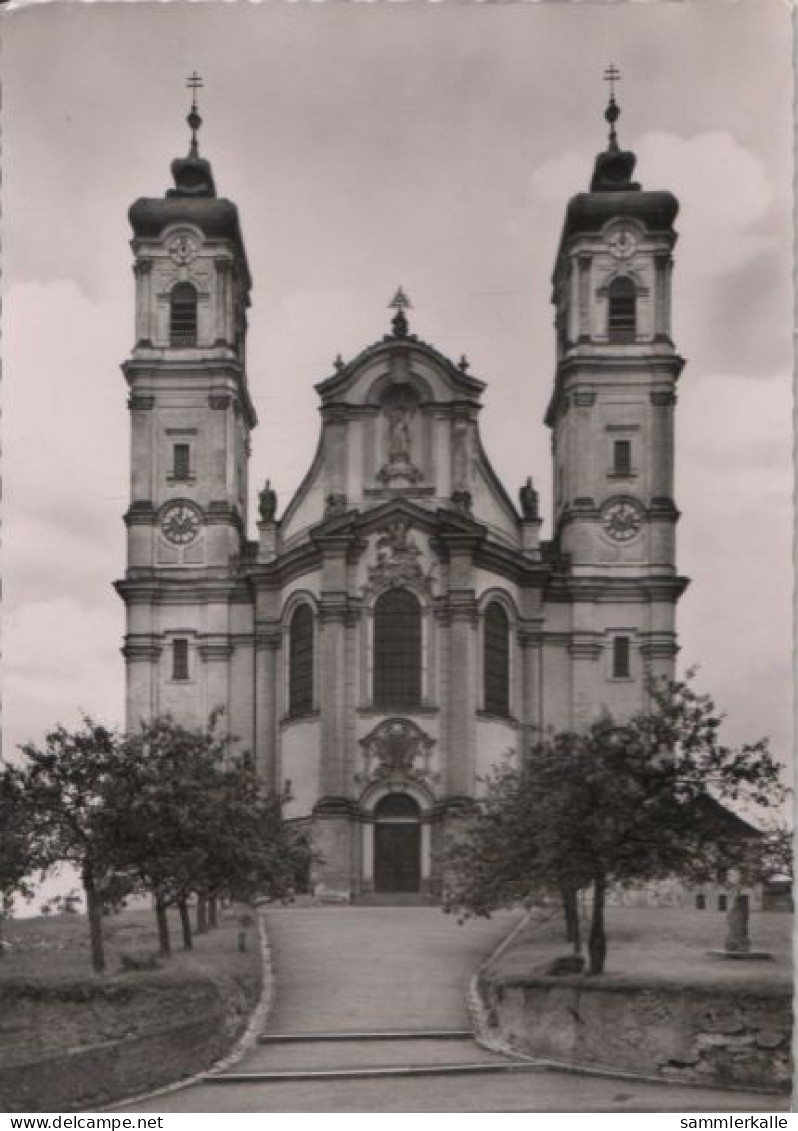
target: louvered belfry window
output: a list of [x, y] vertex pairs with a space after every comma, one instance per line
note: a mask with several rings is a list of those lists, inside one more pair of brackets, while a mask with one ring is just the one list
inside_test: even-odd
[[614, 678], [630, 678], [631, 674], [631, 661], [630, 638], [627, 636], [618, 636], [613, 638], [613, 657], [612, 670]]
[[610, 341], [617, 342], [632, 342], [636, 339], [637, 325], [637, 313], [636, 309], [637, 299], [635, 286], [632, 280], [627, 277], [621, 277], [614, 280], [609, 287], [608, 296], [608, 336]]
[[190, 283], [180, 282], [172, 289], [170, 297], [170, 345], [175, 346], [192, 346], [197, 344], [197, 291]]
[[375, 707], [408, 708], [420, 705], [422, 697], [422, 631], [421, 608], [415, 596], [406, 589], [391, 589], [378, 598], [374, 607], [374, 635], [373, 698]]
[[313, 710], [313, 615], [308, 604], [302, 604], [296, 610], [291, 619], [289, 633], [289, 714], [293, 716], [307, 714]]
[[631, 441], [627, 440], [615, 440], [613, 446], [613, 474], [621, 476], [630, 476], [632, 472], [631, 455]]
[[504, 716], [509, 715], [509, 623], [507, 615], [501, 604], [493, 600], [487, 607], [484, 622], [484, 710], [489, 713]]
[[185, 680], [189, 679], [189, 651], [188, 640], [184, 638], [175, 638], [172, 643], [172, 680]]
[[174, 479], [184, 481], [189, 479], [190, 475], [190, 444], [178, 443], [173, 446], [173, 469], [172, 473]]

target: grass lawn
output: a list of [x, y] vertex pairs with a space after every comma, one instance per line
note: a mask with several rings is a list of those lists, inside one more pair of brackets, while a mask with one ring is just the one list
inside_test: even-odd
[[[726, 931], [725, 913], [666, 907], [611, 907], [607, 909], [608, 952], [604, 977], [615, 982], [642, 979], [658, 982], [683, 983], [792, 984], [792, 916], [785, 913], [769, 912], [751, 913], [749, 927], [752, 949], [771, 951], [774, 960], [750, 962], [718, 959], [706, 954], [710, 950], [723, 948]], [[531, 920], [509, 948], [500, 956], [494, 968], [509, 976], [540, 974], [553, 958], [570, 953], [570, 945], [565, 941], [562, 915], [557, 907], [535, 910]], [[583, 928], [585, 939], [589, 928], [586, 924]]]
[[181, 951], [178, 914], [170, 914], [173, 956], [159, 961], [155, 969], [121, 970], [122, 955], [149, 956], [158, 950], [153, 910], [129, 910], [105, 918], [107, 972], [98, 976], [91, 967], [87, 919], [82, 915], [65, 915], [15, 920], [4, 924], [4, 936], [9, 944], [0, 958], [0, 1067], [33, 1062], [102, 1041], [112, 1040], [180, 1020], [173, 1014], [176, 1000], [216, 1000], [219, 994], [254, 1005], [259, 991], [261, 968], [260, 941], [254, 926], [247, 931], [247, 951], [238, 948], [239, 925], [237, 912], [221, 912], [218, 928], [194, 938], [194, 951]]
[[[3, 937], [8, 945], [0, 951], [0, 983], [9, 978], [32, 978], [51, 981], [91, 978], [107, 978], [121, 973], [120, 958], [122, 954], [139, 955], [152, 954], [158, 949], [154, 910], [124, 910], [105, 918], [106, 974], [94, 975], [91, 965], [88, 924], [84, 914], [62, 915], [12, 920], [3, 924]], [[182, 951], [179, 919], [176, 911], [170, 911], [169, 918], [173, 955], [162, 963], [161, 970], [214, 970], [217, 966], [249, 968], [250, 960], [245, 953], [238, 958], [237, 938], [239, 928], [236, 912], [220, 912], [220, 925], [216, 930], [194, 937], [194, 951]], [[248, 931], [250, 946], [257, 951], [255, 927]], [[124, 978], [138, 977], [141, 972], [125, 972]]]

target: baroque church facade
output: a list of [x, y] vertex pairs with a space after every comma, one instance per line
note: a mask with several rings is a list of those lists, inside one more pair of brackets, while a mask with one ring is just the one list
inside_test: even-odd
[[671, 281], [677, 200], [667, 191], [645, 191], [632, 179], [636, 157], [619, 147], [615, 127], [619, 111], [611, 95], [609, 145], [596, 159], [590, 188], [569, 201], [552, 275], [557, 364], [545, 423], [551, 431], [554, 491], [551, 538], [543, 541], [537, 493], [527, 480], [516, 505], [492, 468], [478, 429], [485, 384], [411, 332], [401, 290], [389, 332], [317, 383], [321, 426], [316, 457], [282, 513], [268, 483], [260, 493], [255, 538], [250, 538], [248, 460], [256, 415], [247, 382], [246, 333], [251, 280], [236, 206], [217, 195], [210, 164], [199, 155], [196, 136], [201, 120], [193, 104], [191, 152], [171, 165], [175, 184], [163, 197], [138, 199], [130, 209], [136, 284], [136, 343], [125, 365], [131, 424], [131, 496], [127, 514], [127, 569], [117, 588], [126, 606], [127, 725], [167, 713], [189, 726], [203, 726], [217, 707], [259, 776], [274, 790], [291, 789], [287, 816], [306, 823], [318, 858], [312, 883], [319, 897], [350, 900], [371, 892], [439, 893], [442, 839], [485, 773], [509, 752], [518, 758], [541, 729], [580, 728], [605, 708], [621, 719], [646, 705], [646, 674], [671, 676], [676, 653], [675, 608], [687, 581], [676, 573], [673, 423], [676, 385], [683, 363], [670, 336]]

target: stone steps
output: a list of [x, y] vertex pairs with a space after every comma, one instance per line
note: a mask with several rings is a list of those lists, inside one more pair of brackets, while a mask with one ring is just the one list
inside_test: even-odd
[[296, 1080], [436, 1076], [528, 1070], [530, 1066], [481, 1049], [475, 1043], [473, 1033], [467, 1029], [432, 1028], [423, 1030], [386, 1030], [315, 1032], [265, 1032], [259, 1037], [258, 1046], [247, 1058], [245, 1071], [233, 1069], [206, 1079], [210, 1083], [261, 1083]]

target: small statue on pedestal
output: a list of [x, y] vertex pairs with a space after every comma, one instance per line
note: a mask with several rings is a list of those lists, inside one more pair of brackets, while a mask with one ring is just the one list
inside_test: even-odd
[[258, 499], [260, 521], [264, 523], [272, 523], [275, 517], [277, 506], [277, 497], [276, 492], [272, 489], [271, 484], [268, 478], [263, 489], [259, 494]]
[[529, 520], [538, 519], [539, 515], [538, 506], [538, 492], [534, 489], [531, 477], [528, 477], [525, 484], [520, 489], [519, 494], [519, 498], [523, 520]]

